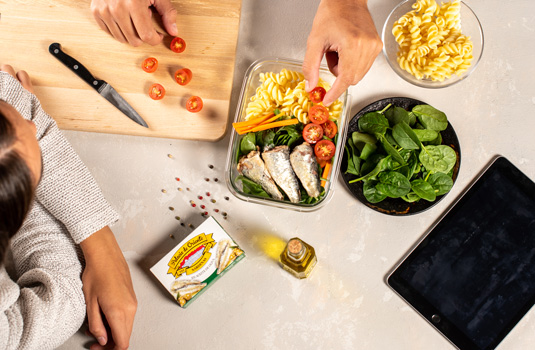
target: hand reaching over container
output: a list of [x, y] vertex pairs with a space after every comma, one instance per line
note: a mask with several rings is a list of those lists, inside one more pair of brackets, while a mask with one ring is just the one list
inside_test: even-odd
[[169, 35], [174, 36], [178, 34], [176, 23], [177, 12], [169, 0], [91, 0], [91, 10], [95, 19], [100, 27], [122, 43], [128, 42], [131, 46], [139, 46], [144, 43], [152, 45], [157, 45], [163, 40], [164, 34], [157, 31], [152, 22], [152, 7], [156, 10], [161, 17], [165, 29]]
[[351, 85], [357, 84], [369, 70], [382, 48], [382, 44], [367, 6], [367, 0], [322, 0], [318, 8], [307, 43], [307, 48], [303, 68], [306, 84], [306, 91], [310, 92], [317, 84], [319, 77], [319, 68], [324, 54], [330, 71], [337, 77], [331, 88], [324, 97], [323, 103], [328, 106], [333, 102]]

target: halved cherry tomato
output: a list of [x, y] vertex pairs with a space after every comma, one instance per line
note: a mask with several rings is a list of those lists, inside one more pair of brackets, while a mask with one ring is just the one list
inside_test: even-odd
[[337, 124], [330, 120], [327, 120], [326, 122], [321, 125], [323, 129], [324, 135], [332, 139], [337, 133]]
[[333, 142], [329, 140], [321, 140], [315, 145], [314, 150], [316, 156], [318, 160], [330, 160], [334, 156], [336, 149], [336, 148]]
[[186, 108], [189, 112], [196, 113], [200, 111], [203, 107], [203, 102], [201, 98], [197, 96], [193, 96], [189, 98], [186, 104]]
[[191, 81], [192, 77], [192, 71], [187, 68], [183, 68], [178, 70], [175, 72], [175, 78], [176, 82], [180, 85], [186, 85]]
[[322, 102], [326, 93], [326, 90], [322, 87], [318, 87], [320, 86], [316, 87], [309, 93], [310, 99], [313, 103], [318, 103]]
[[171, 50], [176, 53], [180, 53], [184, 51], [186, 47], [186, 43], [183, 39], [179, 37], [175, 37], [172, 41], [170, 45]]
[[152, 99], [157, 100], [158, 100], [162, 99], [165, 95], [165, 88], [161, 85], [156, 83], [152, 85], [149, 90], [149, 95]]
[[316, 124], [322, 124], [326, 122], [328, 120], [329, 116], [329, 112], [325, 106], [321, 105], [315, 105], [309, 108], [309, 115], [310, 121]]
[[321, 126], [313, 123], [309, 123], [304, 127], [303, 132], [303, 136], [304, 140], [310, 144], [314, 144], [323, 138], [323, 130]]
[[150, 73], [152, 73], [156, 71], [158, 66], [158, 61], [157, 59], [153, 57], [149, 57], [144, 60], [142, 64], [142, 68], [145, 72]]

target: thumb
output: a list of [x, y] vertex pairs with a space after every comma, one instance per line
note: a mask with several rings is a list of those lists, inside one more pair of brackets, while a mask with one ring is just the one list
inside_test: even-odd
[[169, 34], [169, 35], [176, 36], [178, 35], [178, 31], [176, 23], [177, 14], [176, 10], [169, 0], [155, 0], [153, 6], [162, 17], [162, 21], [165, 29]]
[[303, 74], [305, 79], [305, 90], [309, 92], [318, 85], [319, 75], [319, 70], [324, 51], [323, 45], [319, 44], [318, 46], [316, 39], [315, 41], [309, 40], [306, 51], [304, 61], [302, 67]]

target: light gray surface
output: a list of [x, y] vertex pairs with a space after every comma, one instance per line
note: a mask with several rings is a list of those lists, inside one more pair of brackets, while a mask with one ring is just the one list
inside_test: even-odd
[[[391, 217], [372, 211], [353, 198], [339, 178], [332, 201], [315, 213], [300, 213], [242, 202], [230, 194], [224, 182], [224, 170], [229, 138], [213, 143], [74, 132], [65, 132], [68, 138], [97, 179], [107, 197], [123, 217], [113, 230], [130, 265], [139, 304], [130, 349], [335, 349], [454, 349], [447, 341], [388, 288], [384, 278], [494, 155], [503, 154], [531, 178], [535, 180], [535, 116], [534, 64], [535, 3], [528, 0], [467, 1], [482, 22], [486, 41], [482, 62], [469, 79], [446, 89], [428, 90], [412, 86], [395, 75], [381, 54], [368, 74], [359, 85], [351, 88], [353, 114], [369, 103], [384, 97], [405, 96], [422, 100], [445, 111], [460, 140], [462, 155], [460, 173], [452, 192], [430, 211], [410, 217]], [[218, 214], [214, 215], [248, 255], [186, 310], [179, 308], [155, 278], [150, 275], [149, 268], [175, 245], [180, 237], [192, 231], [186, 224], [198, 225], [203, 220], [198, 209], [188, 203], [208, 191], [218, 202], [205, 204], [208, 209], [218, 208], [228, 213], [228, 221]], [[244, 0], [231, 105], [232, 120], [245, 70], [252, 61], [269, 56], [303, 59], [308, 34], [318, 1]], [[297, 280], [279, 267], [274, 259], [279, 243], [297, 235], [315, 247], [319, 262], [309, 279]], [[497, 349], [529, 349], [535, 342], [535, 311], [531, 310]], [[397, 0], [370, 1], [370, 8], [377, 27], [381, 27]], [[80, 349], [90, 339], [79, 332], [60, 349]], [[180, 216], [186, 227], [180, 226], [174, 215]]]

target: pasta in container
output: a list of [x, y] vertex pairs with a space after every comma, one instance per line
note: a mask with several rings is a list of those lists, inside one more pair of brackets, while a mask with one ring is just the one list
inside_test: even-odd
[[478, 19], [468, 6], [459, 0], [452, 0], [448, 2], [438, 3], [434, 0], [408, 0], [398, 5], [392, 12], [384, 25], [383, 32], [384, 52], [392, 68], [404, 79], [416, 85], [424, 87], [444, 87], [457, 82], [468, 76], [475, 68], [480, 60], [483, 49], [483, 33]]

